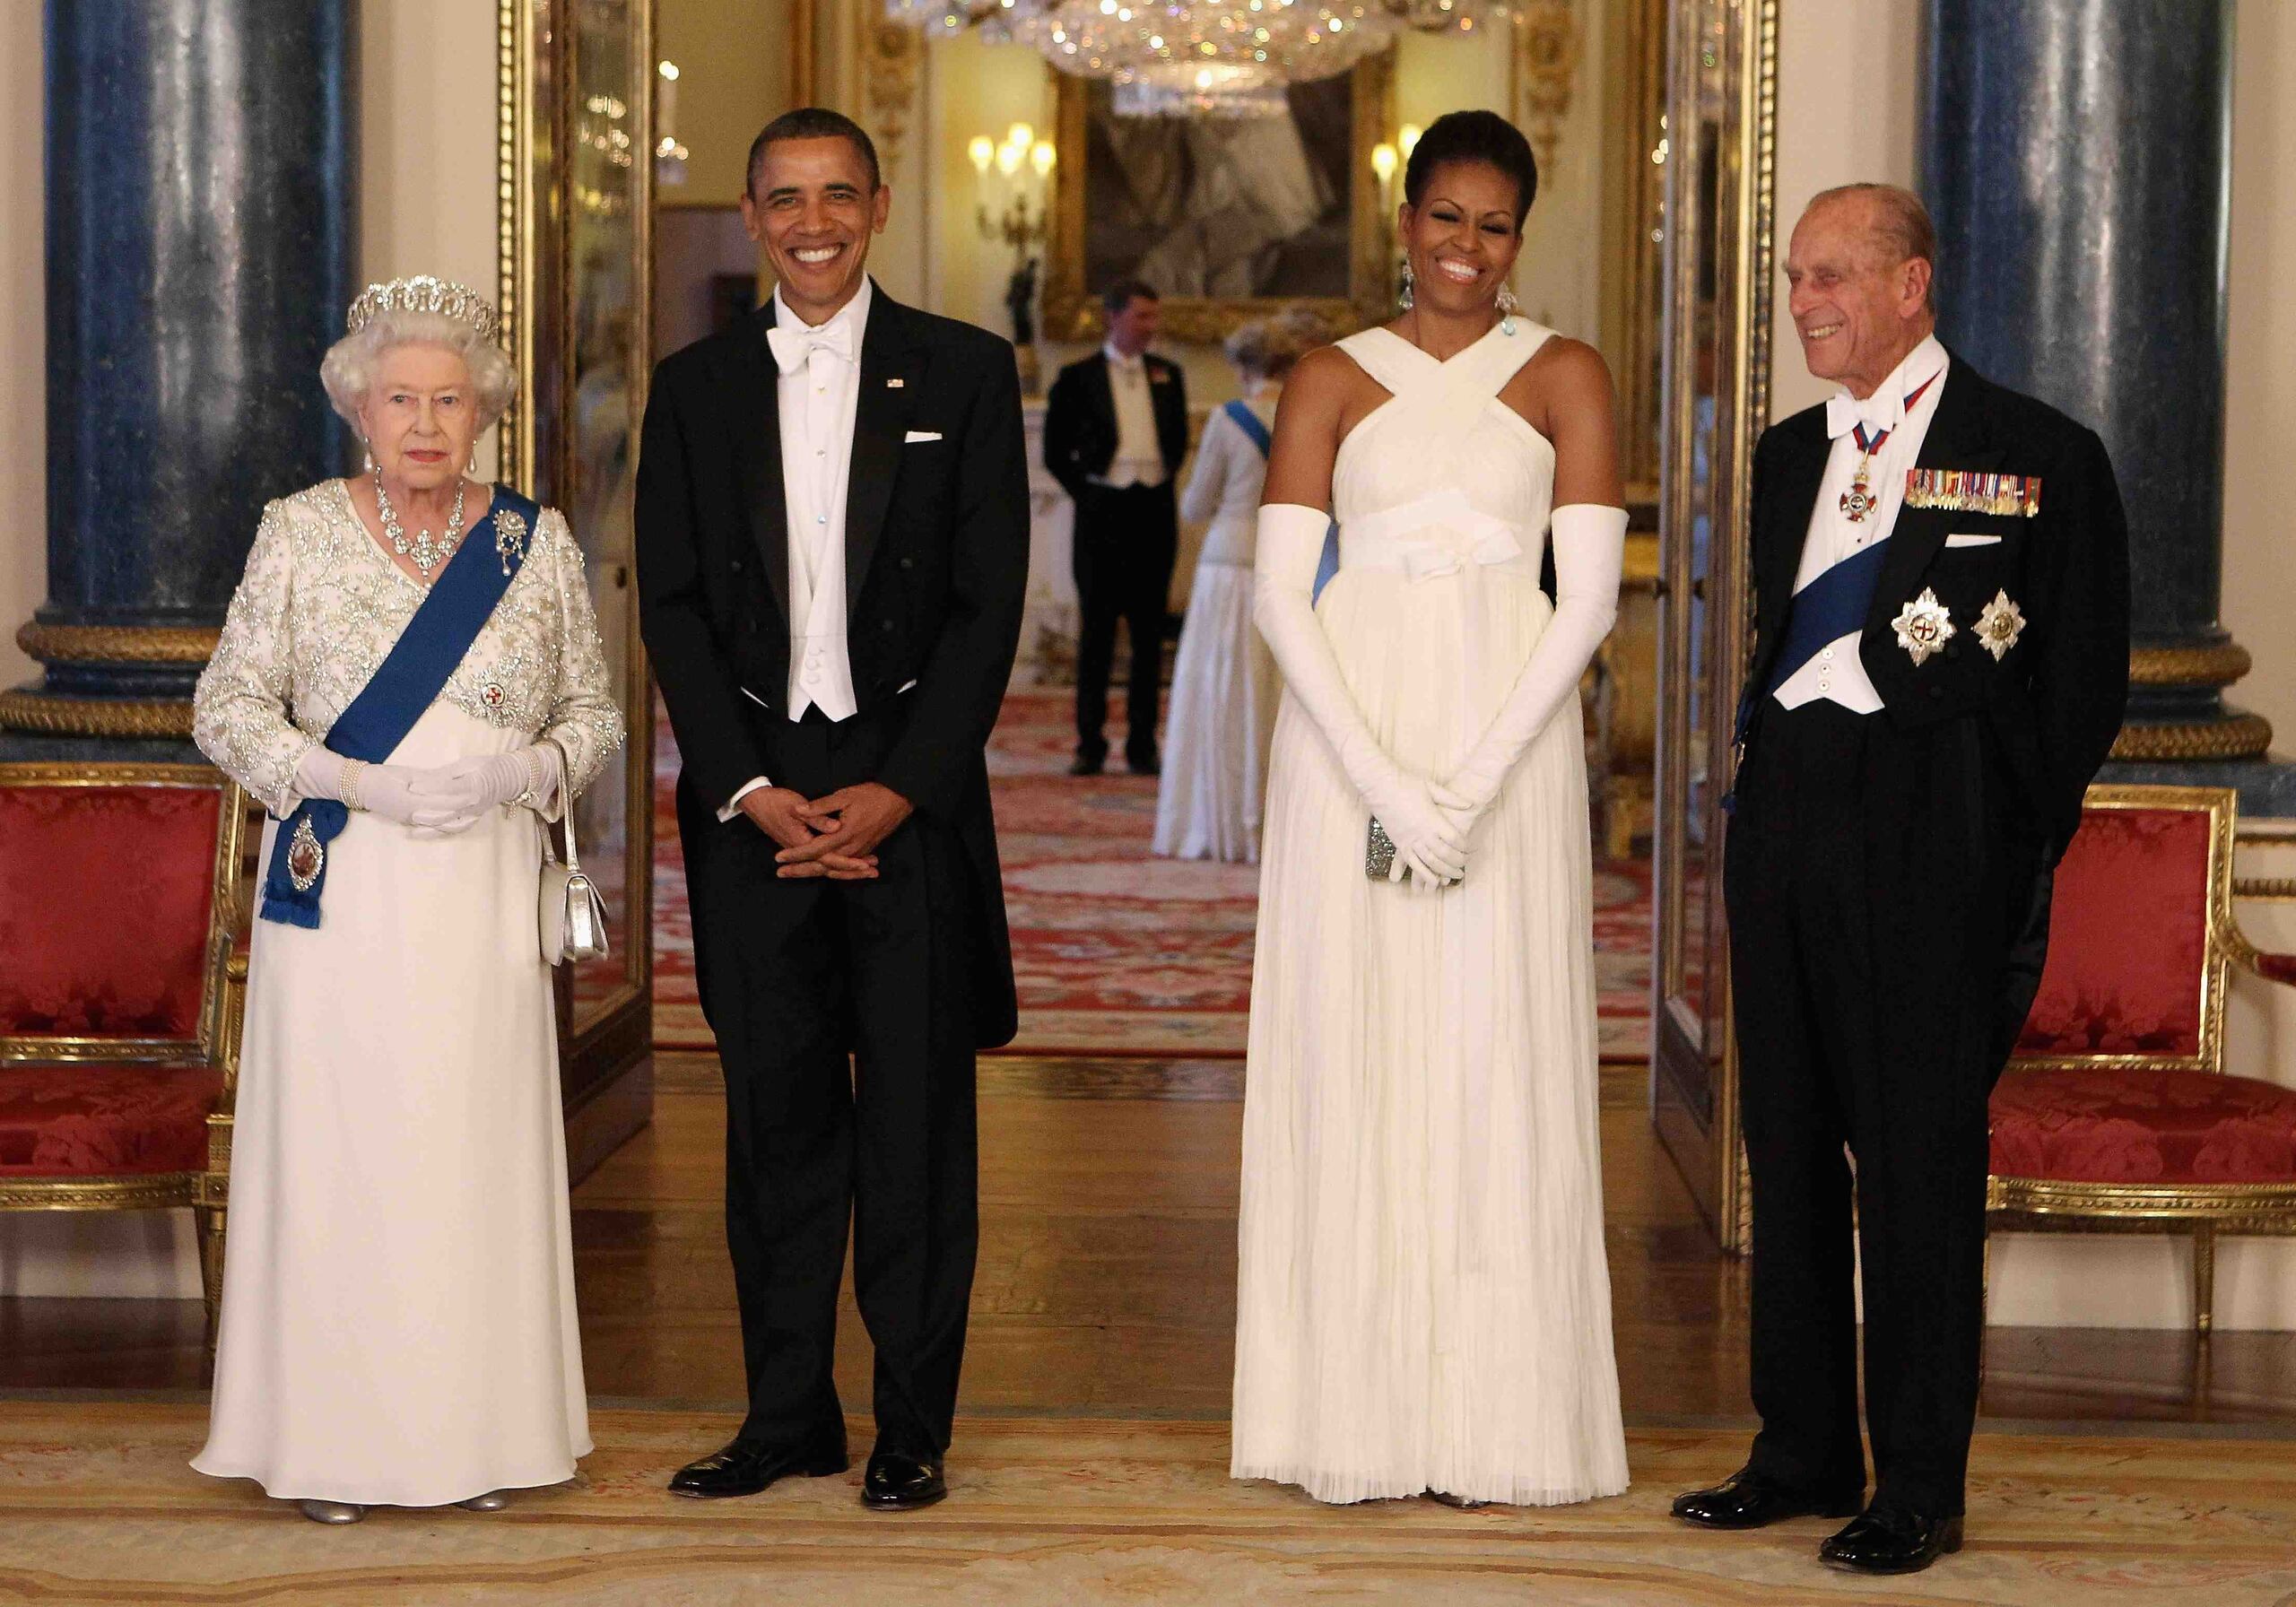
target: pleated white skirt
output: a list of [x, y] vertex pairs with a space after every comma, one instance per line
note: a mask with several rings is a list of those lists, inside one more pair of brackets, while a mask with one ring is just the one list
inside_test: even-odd
[[1196, 570], [1175, 662], [1152, 849], [1159, 856], [1257, 863], [1267, 759], [1282, 686], [1274, 661], [1252, 621], [1253, 570], [1238, 565], [1205, 561]]
[[[376, 816], [355, 813], [332, 847], [318, 929], [256, 922], [236, 1118], [225, 1272], [209, 1440], [192, 1465], [204, 1473], [256, 1479], [272, 1497], [411, 1506], [440, 1506], [495, 1490], [562, 1482], [590, 1447], [575, 1307], [570, 1212], [551, 983], [535, 936], [539, 840], [529, 812], [493, 811], [462, 834], [425, 838]], [[525, 743], [442, 703], [429, 709], [394, 755], [396, 762], [428, 766]]]
[[[1318, 728], [1287, 699], [1274, 737], [1248, 1050], [1231, 1473], [1296, 1483], [1320, 1500], [1342, 1502], [1440, 1491], [1472, 1499], [1544, 1506], [1615, 1494], [1628, 1484], [1603, 1238], [1587, 778], [1575, 701], [1535, 741], [1474, 831], [1465, 883], [1440, 890], [1370, 882], [1362, 870], [1368, 812]], [[1467, 564], [1463, 572], [1411, 583], [1390, 572], [1341, 569], [1318, 607], [1359, 706], [1389, 753], [1422, 774], [1448, 775], [1500, 702], [1552, 614], [1532, 572]]]

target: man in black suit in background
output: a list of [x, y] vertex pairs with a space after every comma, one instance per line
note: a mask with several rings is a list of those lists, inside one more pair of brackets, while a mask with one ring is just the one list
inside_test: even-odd
[[1164, 630], [1178, 538], [1174, 480], [1187, 447], [1187, 413], [1183, 375], [1176, 364], [1147, 352], [1160, 324], [1160, 300], [1151, 285], [1123, 279], [1103, 292], [1109, 334], [1102, 351], [1064, 368], [1048, 395], [1044, 430], [1045, 465], [1074, 501], [1073, 559], [1081, 613], [1077, 661], [1077, 747], [1071, 775], [1097, 775], [1105, 760], [1104, 722], [1117, 620], [1126, 620], [1132, 645], [1126, 754], [1132, 773], [1154, 775], [1159, 769], [1156, 733]]
[[658, 365], [645, 419], [635, 512], [642, 631], [683, 759], [676, 798], [691, 898], [700, 1002], [718, 1041], [727, 1094], [727, 1230], [743, 1327], [750, 1407], [735, 1440], [676, 1473], [671, 1490], [697, 1498], [750, 1495], [786, 1474], [830, 1475], [847, 1467], [844, 1420], [832, 1378], [835, 1316], [850, 1219], [857, 1302], [875, 1347], [875, 1444], [863, 1484], [864, 1505], [898, 1510], [941, 1498], [977, 1248], [975, 1050], [1010, 1040], [1017, 1012], [984, 755], [1016, 648], [1029, 552], [1027, 471], [1014, 353], [999, 337], [894, 303], [867, 279], [865, 258], [891, 203], [867, 134], [838, 113], [806, 109], [775, 119], [752, 145], [743, 213], [779, 281], [768, 307]]
[[[1988, 1100], [2040, 978], [2053, 870], [2079, 824], [2083, 794], [2122, 723], [2127, 686], [2129, 587], [2126, 523], [2111, 466], [2097, 435], [2038, 401], [1992, 384], [1934, 336], [1935, 233], [1918, 197], [1893, 187], [1858, 184], [1816, 196], [1794, 232], [1786, 267], [1793, 315], [1811, 373], [1843, 386], [1833, 400], [1775, 424], [1761, 438], [1752, 469], [1752, 556], [1757, 620], [1724, 869], [1743, 1118], [1752, 1186], [1752, 1389], [1761, 1423], [1747, 1467], [1722, 1485], [1679, 1498], [1675, 1516], [1709, 1528], [1742, 1529], [1813, 1514], [1855, 1518], [1819, 1549], [1828, 1565], [1875, 1575], [1911, 1572], [1959, 1548], [1982, 1344]], [[1869, 1503], [1859, 1432], [1852, 1192], [1862, 1263], [1866, 1403], [1876, 1479]]]

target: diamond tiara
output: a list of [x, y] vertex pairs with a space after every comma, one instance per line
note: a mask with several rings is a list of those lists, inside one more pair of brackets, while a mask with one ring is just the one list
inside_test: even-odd
[[346, 318], [346, 334], [357, 334], [371, 319], [387, 311], [431, 312], [472, 326], [483, 339], [496, 341], [500, 332], [499, 317], [492, 306], [475, 291], [464, 285], [429, 275], [416, 276], [369, 285], [351, 305]]

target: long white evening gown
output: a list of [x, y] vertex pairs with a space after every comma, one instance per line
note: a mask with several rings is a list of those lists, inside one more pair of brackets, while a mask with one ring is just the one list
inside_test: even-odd
[[[1617, 1493], [1628, 1484], [1603, 1240], [1587, 787], [1575, 699], [1533, 740], [1471, 838], [1465, 882], [1439, 891], [1371, 882], [1363, 871], [1368, 812], [1320, 729], [1287, 695], [1272, 751], [1248, 1061], [1231, 1474], [1292, 1482], [1327, 1502], [1439, 1492], [1509, 1504], [1557, 1504]], [[1407, 770], [1449, 776], [1501, 705], [1552, 614], [1538, 580], [1552, 491], [1553, 447], [1496, 397], [1550, 333], [1518, 317], [1444, 363], [1378, 327], [1340, 344], [1393, 395], [1341, 443], [1333, 477], [1341, 565], [1316, 607], [1352, 696], [1383, 748]]]
[[[317, 928], [255, 921], [238, 1094], [225, 1272], [208, 1441], [192, 1465], [206, 1474], [255, 1478], [272, 1497], [426, 1507], [570, 1479], [590, 1446], [578, 1342], [552, 986], [535, 929], [540, 837], [532, 810], [499, 808], [457, 835], [427, 835], [358, 812], [331, 846]], [[268, 508], [195, 707], [200, 746], [277, 815], [291, 812], [295, 761], [365, 685], [425, 595], [374, 543], [335, 481]], [[567, 753], [566, 797], [578, 792], [622, 742], [578, 549], [560, 514], [544, 509], [525, 564], [446, 688], [390, 757], [421, 768], [553, 739]], [[264, 830], [264, 864], [278, 827]]]
[[[1210, 522], [1194, 576], [1175, 659], [1152, 848], [1157, 856], [1257, 863], [1266, 761], [1282, 688], [1275, 664], [1251, 618], [1256, 516], [1265, 476], [1266, 457], [1222, 407], [1208, 419], [1180, 505], [1184, 518]], [[1262, 422], [1272, 427], [1275, 392], [1271, 388], [1248, 403]]]

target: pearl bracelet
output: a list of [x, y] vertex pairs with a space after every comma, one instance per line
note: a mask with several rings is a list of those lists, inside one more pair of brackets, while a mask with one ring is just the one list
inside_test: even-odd
[[360, 777], [368, 767], [367, 762], [355, 760], [345, 760], [339, 781], [340, 800], [352, 812], [364, 812], [365, 807], [360, 796]]

